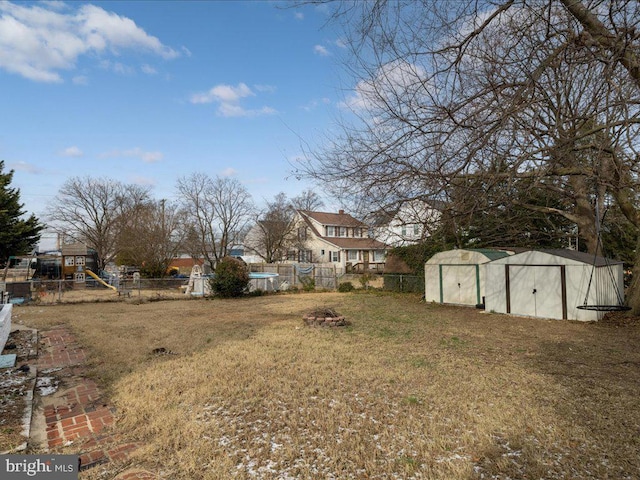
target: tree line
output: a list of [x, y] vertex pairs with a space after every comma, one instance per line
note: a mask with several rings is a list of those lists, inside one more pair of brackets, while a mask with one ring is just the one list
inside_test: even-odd
[[42, 220], [24, 210], [19, 190], [11, 186], [14, 171], [4, 172], [4, 161], [0, 161], [0, 268], [7, 266], [9, 257], [31, 254], [36, 248], [46, 227], [58, 233], [65, 243], [80, 242], [95, 250], [98, 258], [98, 268], [102, 270], [110, 263], [139, 266], [145, 276], [156, 278], [165, 276], [172, 261], [181, 254], [187, 254], [196, 259], [202, 259], [213, 270], [220, 260], [230, 254], [232, 248], [238, 246], [251, 226], [259, 225], [256, 241], [264, 261], [271, 262], [282, 253], [293, 227], [295, 209], [315, 210], [325, 205], [320, 197], [310, 189], [290, 199], [282, 192], [267, 202], [265, 208], [259, 209], [245, 187], [237, 179], [209, 176], [201, 172], [179, 178], [176, 185], [178, 201], [152, 198], [150, 187], [124, 183], [108, 178], [78, 177], [68, 178], [49, 205]]
[[213, 270], [220, 260], [230, 254], [232, 248], [240, 245], [249, 228], [257, 223], [263, 226], [265, 219], [271, 226], [263, 231], [263, 238], [271, 240], [277, 235], [285, 235], [285, 230], [289, 229], [296, 208], [317, 208], [323, 205], [320, 197], [309, 189], [291, 199], [281, 192], [263, 209], [258, 209], [247, 189], [236, 179], [225, 177], [212, 177], [203, 173], [194, 173], [177, 179], [176, 189], [178, 200], [153, 199], [150, 187], [124, 183], [107, 178], [73, 177], [65, 182], [47, 209], [46, 218], [49, 227], [63, 235], [65, 242], [82, 242], [97, 252], [99, 269], [103, 269], [110, 263], [139, 266], [144, 275], [155, 278], [164, 277], [172, 261], [181, 254], [187, 254], [196, 259], [201, 259]]

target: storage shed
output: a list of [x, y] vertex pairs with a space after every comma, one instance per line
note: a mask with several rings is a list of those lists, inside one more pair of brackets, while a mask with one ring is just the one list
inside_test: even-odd
[[425, 300], [429, 302], [447, 303], [474, 306], [482, 303], [485, 295], [485, 274], [484, 265], [491, 261], [509, 256], [512, 252], [500, 250], [482, 249], [457, 249], [436, 253], [425, 263]]
[[486, 265], [486, 278], [485, 305], [487, 311], [545, 318], [593, 321], [601, 319], [605, 312], [577, 308], [586, 304], [592, 306], [618, 305], [624, 297], [623, 272], [623, 263], [577, 251], [557, 249], [551, 250], [528, 251], [496, 260]]

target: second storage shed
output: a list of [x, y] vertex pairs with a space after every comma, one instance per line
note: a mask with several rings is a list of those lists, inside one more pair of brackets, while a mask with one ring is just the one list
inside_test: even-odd
[[592, 321], [601, 319], [605, 312], [577, 308], [586, 304], [592, 306], [617, 306], [623, 298], [623, 263], [576, 251], [558, 249], [552, 250], [528, 251], [493, 261], [486, 265], [486, 307], [487, 311], [545, 318]]

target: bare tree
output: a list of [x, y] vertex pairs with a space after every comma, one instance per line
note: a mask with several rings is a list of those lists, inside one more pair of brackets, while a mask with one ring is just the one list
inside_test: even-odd
[[250, 195], [244, 186], [234, 179], [217, 177], [213, 179], [202, 173], [195, 173], [187, 177], [183, 177], [178, 180], [177, 188], [181, 198], [180, 202], [186, 216], [188, 237], [188, 241], [209, 266], [214, 270], [218, 261], [229, 254], [231, 248], [240, 243], [253, 216], [254, 206]]
[[176, 203], [169, 203], [164, 200], [143, 203], [130, 212], [131, 221], [126, 228], [122, 230], [119, 237], [120, 245], [118, 260], [122, 263], [140, 266], [142, 271], [151, 278], [160, 278], [165, 276], [168, 268], [173, 260], [181, 250], [186, 233], [184, 222], [184, 214]]
[[85, 243], [89, 247], [96, 250], [99, 261], [99, 268], [102, 269], [118, 255], [120, 246], [119, 236], [130, 220], [130, 214], [139, 206], [149, 201], [149, 188], [133, 185], [127, 185], [107, 178], [75, 177], [65, 182], [48, 210], [48, 221], [64, 238]]
[[291, 204], [294, 208], [300, 210], [317, 211], [325, 206], [324, 202], [318, 194], [312, 190], [307, 189], [297, 196], [291, 200]]
[[[343, 134], [319, 152], [312, 152], [305, 174], [373, 209], [390, 208], [397, 203], [416, 198], [447, 200], [451, 204], [451, 185], [464, 185], [466, 179], [482, 179], [484, 185], [504, 186], [505, 193], [526, 178], [532, 189], [564, 194], [566, 200], [559, 205], [521, 204], [534, 211], [561, 216], [577, 224], [589, 251], [597, 252], [597, 205], [614, 200], [628, 219], [640, 227], [637, 203], [639, 157], [637, 150], [640, 98], [638, 56], [640, 45], [640, 3], [628, 0], [550, 0], [531, 3], [523, 0], [486, 1], [392, 2], [382, 0], [374, 2], [339, 2], [336, 18], [344, 21], [351, 34], [352, 70], [359, 80], [353, 96], [347, 100], [357, 118], [344, 126]], [[486, 203], [467, 197], [465, 216], [486, 207]]]
[[254, 226], [245, 238], [244, 245], [247, 250], [259, 256], [267, 263], [273, 263], [287, 259], [287, 252], [292, 249], [297, 239], [297, 234], [295, 209], [285, 193], [281, 192], [268, 202], [266, 208], [257, 218]]

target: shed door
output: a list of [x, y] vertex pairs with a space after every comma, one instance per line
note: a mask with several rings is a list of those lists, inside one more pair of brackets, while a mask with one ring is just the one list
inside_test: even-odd
[[532, 266], [510, 265], [509, 270], [509, 285], [510, 313], [537, 317], [563, 319], [563, 301], [562, 270], [560, 266]]
[[441, 273], [442, 277], [442, 303], [449, 303], [469, 305], [474, 305], [478, 303], [477, 296], [477, 272], [476, 265], [443, 265]]

